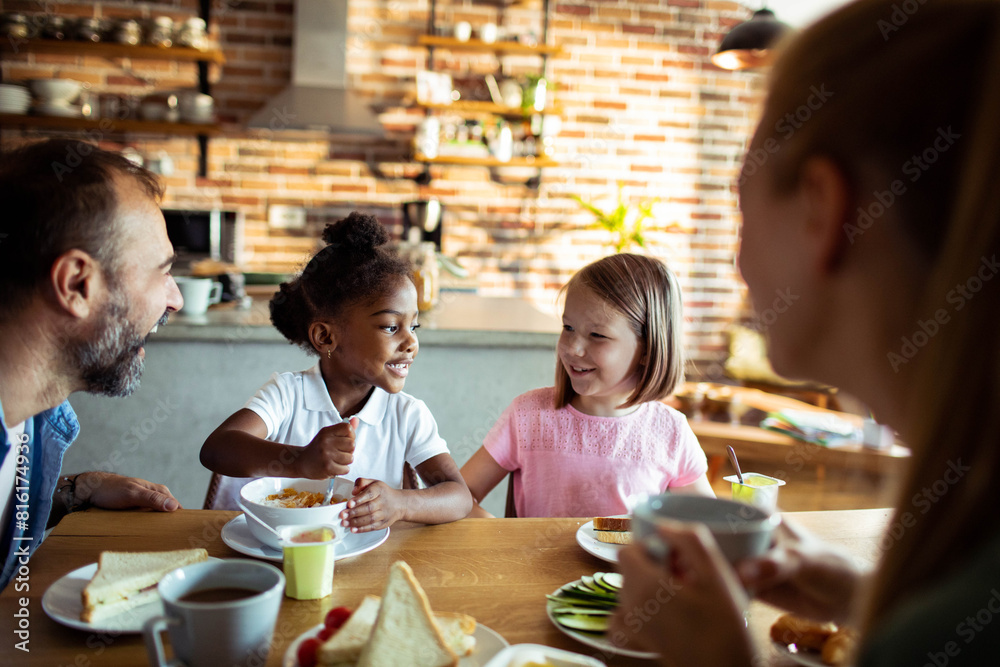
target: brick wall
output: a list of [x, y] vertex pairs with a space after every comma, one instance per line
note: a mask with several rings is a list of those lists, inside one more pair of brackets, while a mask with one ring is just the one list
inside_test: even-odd
[[[522, 295], [551, 309], [555, 292], [579, 267], [610, 252], [608, 233], [592, 227], [593, 218], [570, 198], [571, 193], [610, 207], [621, 183], [630, 202], [657, 199], [655, 220], [646, 222], [648, 251], [667, 260], [683, 282], [689, 354], [711, 373], [723, 347], [722, 329], [738, 312], [743, 287], [733, 266], [739, 223], [733, 182], [745, 141], [751, 131], [762, 86], [761, 74], [718, 70], [709, 62], [710, 53], [726, 31], [750, 13], [737, 3], [719, 0], [615, 0], [552, 4], [549, 42], [564, 50], [550, 60], [549, 73], [564, 113], [554, 157], [561, 166], [544, 170], [541, 186], [534, 191], [515, 180], [530, 174], [501, 170], [513, 183], [494, 183], [487, 168], [433, 166], [433, 182], [423, 187], [411, 180], [423, 167], [407, 161], [410, 137], [423, 112], [407, 107], [414, 94], [415, 72], [425, 66], [427, 54], [415, 41], [427, 29], [428, 0], [350, 0], [349, 80], [378, 108], [387, 132], [384, 138], [293, 139], [280, 132], [246, 131], [244, 122], [290, 82], [293, 2], [268, 0], [227, 0], [215, 3], [212, 33], [225, 52], [226, 65], [212, 68], [210, 76], [225, 134], [210, 141], [208, 178], [196, 178], [197, 144], [184, 138], [92, 136], [111, 148], [132, 145], [148, 156], [171, 155], [177, 171], [167, 179], [169, 206], [219, 206], [241, 210], [246, 215], [246, 265], [255, 270], [294, 270], [315, 249], [315, 226], [307, 234], [267, 228], [267, 206], [281, 204], [308, 207], [314, 220], [350, 207], [393, 210], [400, 202], [423, 197], [439, 197], [446, 209], [444, 250], [476, 274], [481, 294]], [[194, 65], [146, 61], [120, 61], [28, 54], [3, 57], [4, 81], [58, 75], [87, 82], [96, 90], [138, 94], [196, 85]], [[60, 14], [110, 16], [195, 15], [196, 1], [47, 3], [4, 0], [2, 10], [33, 12], [55, 7]], [[497, 4], [442, 0], [440, 24], [498, 22], [516, 32], [540, 32], [539, 0], [512, 5], [498, 14]], [[437, 66], [476, 77], [497, 67], [493, 56], [438, 53]], [[534, 57], [505, 59], [505, 73], [529, 72], [539, 62]]]

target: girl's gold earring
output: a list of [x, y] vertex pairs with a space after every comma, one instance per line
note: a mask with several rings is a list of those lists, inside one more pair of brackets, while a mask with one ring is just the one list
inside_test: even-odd
[[327, 352], [328, 354], [328, 359], [332, 359], [332, 350], [328, 348]]

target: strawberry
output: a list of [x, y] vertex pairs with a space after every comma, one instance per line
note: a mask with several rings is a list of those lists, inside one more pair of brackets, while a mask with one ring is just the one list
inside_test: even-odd
[[298, 663], [299, 667], [315, 667], [317, 660], [317, 651], [321, 643], [320, 640], [313, 638], [308, 638], [299, 645], [297, 652]]
[[325, 628], [333, 630], [337, 630], [348, 620], [352, 613], [352, 611], [345, 607], [337, 607], [331, 609], [327, 614], [324, 621]]

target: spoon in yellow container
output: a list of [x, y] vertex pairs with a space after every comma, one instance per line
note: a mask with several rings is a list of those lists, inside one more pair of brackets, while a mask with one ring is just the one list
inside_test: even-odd
[[735, 469], [740, 483], [743, 484], [744, 482], [743, 475], [740, 468], [735, 452], [732, 446], [727, 446], [727, 450], [731, 461]]

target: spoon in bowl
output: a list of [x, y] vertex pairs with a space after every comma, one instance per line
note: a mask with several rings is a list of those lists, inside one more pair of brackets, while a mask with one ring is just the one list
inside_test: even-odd
[[729, 457], [735, 469], [740, 483], [743, 484], [744, 480], [735, 452], [732, 446], [727, 446]]
[[[334, 489], [335, 481], [338, 477], [336, 476], [330, 478], [328, 483], [328, 487], [324, 495], [322, 505], [329, 505], [332, 499]], [[350, 417], [341, 419], [343, 420], [339, 423], [350, 423]]]
[[282, 538], [280, 533], [258, 517], [252, 512], [239, 500], [237, 500], [237, 504], [242, 511], [248, 516], [252, 518], [277, 537], [280, 542]]

